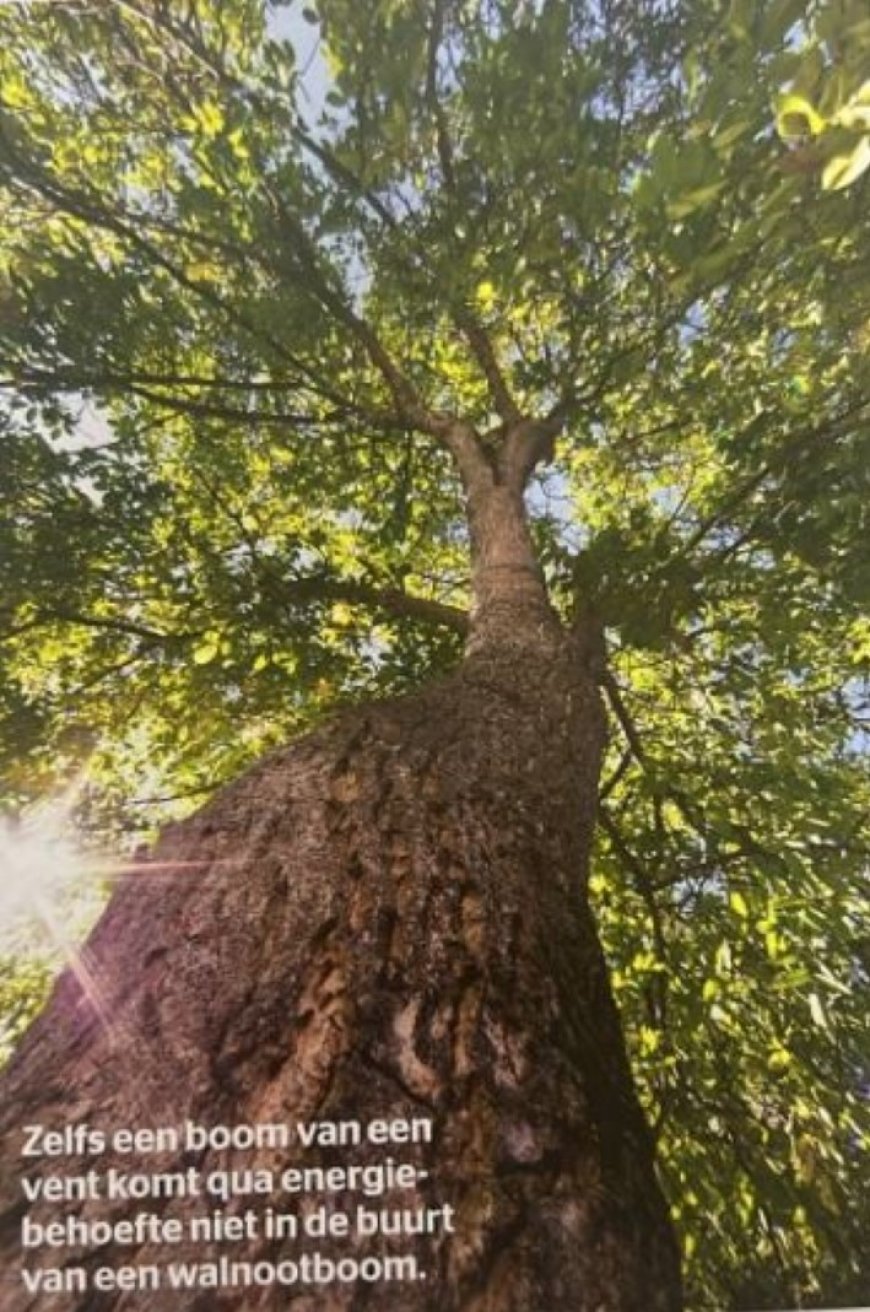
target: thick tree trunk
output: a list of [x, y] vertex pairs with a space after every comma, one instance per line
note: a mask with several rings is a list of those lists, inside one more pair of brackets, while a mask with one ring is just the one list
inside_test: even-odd
[[[604, 722], [593, 682], [569, 640], [472, 653], [456, 674], [414, 697], [365, 707], [271, 756], [162, 838], [146, 867], [129, 872], [85, 951], [89, 985], [67, 971], [6, 1073], [0, 1088], [0, 1262], [3, 1312], [142, 1309], [380, 1309], [396, 1312], [671, 1312], [681, 1305], [677, 1257], [584, 889]], [[408, 1192], [324, 1200], [334, 1207], [453, 1207], [426, 1236], [324, 1239], [316, 1247], [333, 1257], [402, 1253], [416, 1259], [418, 1279], [190, 1292], [32, 1295], [20, 1281], [21, 1177], [108, 1169], [166, 1171], [380, 1162], [389, 1154], [426, 1172]], [[20, 1160], [24, 1126], [81, 1124], [107, 1132], [122, 1127], [367, 1120], [432, 1119], [433, 1142], [409, 1146], [165, 1153], [143, 1160], [113, 1154]], [[27, 1265], [113, 1266], [229, 1256], [234, 1261], [298, 1256], [298, 1245], [259, 1239], [231, 1244], [49, 1249], [29, 1253]], [[28, 1214], [39, 1223], [70, 1212], [94, 1220], [150, 1209], [166, 1218], [204, 1212], [216, 1203], [174, 1198], [146, 1203], [35, 1204]], [[294, 1211], [299, 1200], [276, 1196], [234, 1199], [224, 1211]]]
[[[550, 607], [529, 536], [521, 493], [541, 436], [525, 422], [507, 434], [499, 459], [490, 458], [471, 428], [457, 423], [447, 435], [465, 480], [472, 544], [474, 605], [468, 655], [457, 673], [413, 697], [364, 707], [266, 760], [161, 839], [148, 865], [129, 873], [87, 945], [84, 973], [67, 972], [0, 1083], [2, 1312], [115, 1312], [148, 1304], [189, 1312], [294, 1308], [309, 1312], [675, 1312], [682, 1304], [675, 1242], [654, 1172], [651, 1142], [637, 1102], [585, 889], [605, 721], [582, 644], [565, 634]], [[90, 1287], [49, 1301], [19, 1277], [21, 1224], [46, 1225], [65, 1212], [93, 1221], [152, 1213], [181, 1226], [178, 1242], [136, 1232], [134, 1244], [27, 1249], [27, 1267], [65, 1263]], [[119, 1128], [311, 1125], [359, 1127], [360, 1143], [305, 1148], [297, 1134], [284, 1144], [186, 1151], [184, 1141], [131, 1161], [112, 1138]], [[158, 1197], [25, 1205], [20, 1180], [100, 1172], [155, 1173], [177, 1183], [192, 1175], [197, 1192]], [[156, 1269], [223, 1259], [260, 1271], [283, 1270], [287, 1282], [143, 1293], [96, 1288], [95, 1268]], [[295, 1167], [383, 1167], [389, 1156], [411, 1173], [381, 1198], [353, 1188], [343, 1193], [288, 1194], [284, 1172]], [[239, 1171], [236, 1194], [219, 1208], [242, 1227], [243, 1237], [196, 1243], [184, 1223], [217, 1207], [207, 1183], [226, 1168]], [[97, 1157], [59, 1138], [65, 1157], [20, 1158], [28, 1127], [87, 1127], [111, 1146]], [[314, 1249], [327, 1261], [359, 1262], [357, 1280], [313, 1280], [300, 1263]], [[305, 1234], [306, 1218], [344, 1211], [348, 1233], [325, 1239]], [[384, 1209], [409, 1214], [403, 1234], [366, 1233], [368, 1216]], [[278, 1241], [266, 1232], [269, 1207], [303, 1229]], [[375, 1122], [390, 1124], [395, 1143], [372, 1142]], [[398, 1256], [395, 1280], [374, 1279]], [[414, 1123], [413, 1143], [399, 1143], [402, 1126]], [[256, 1178], [265, 1192], [244, 1193]]]

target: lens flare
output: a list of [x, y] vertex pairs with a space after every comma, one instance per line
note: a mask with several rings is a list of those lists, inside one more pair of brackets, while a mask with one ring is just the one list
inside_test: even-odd
[[33, 808], [19, 821], [12, 823], [0, 819], [0, 935], [22, 920], [38, 916], [46, 904], [56, 904], [64, 899], [83, 875], [82, 859], [69, 829], [71, 803], [65, 798]]
[[68, 966], [75, 975], [82, 993], [102, 1022], [106, 1019], [97, 982], [84, 960], [77, 943], [103, 900], [96, 882], [87, 877], [92, 874], [91, 864], [76, 839], [71, 816], [81, 796], [82, 780], [77, 780], [60, 796], [36, 805], [15, 822], [0, 819], [0, 946], [23, 956], [38, 952]]
[[109, 884], [129, 878], [159, 882], [197, 876], [208, 867], [224, 864], [219, 860], [154, 860], [148, 852], [123, 860], [84, 846], [73, 820], [87, 781], [82, 775], [61, 795], [34, 806], [14, 822], [0, 817], [0, 952], [7, 951], [14, 957], [42, 956], [70, 969], [78, 984], [80, 992], [113, 1041], [115, 1034], [96, 962], [81, 942], [106, 901]]

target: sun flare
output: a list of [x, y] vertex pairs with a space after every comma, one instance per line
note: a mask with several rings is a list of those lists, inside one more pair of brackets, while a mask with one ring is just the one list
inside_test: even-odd
[[15, 823], [0, 819], [0, 935], [19, 919], [40, 916], [46, 905], [57, 906], [66, 899], [84, 873], [80, 849], [73, 836], [70, 815], [75, 802], [72, 789], [61, 797], [34, 807]]
[[106, 901], [111, 884], [129, 877], [158, 881], [196, 876], [207, 863], [203, 861], [155, 861], [148, 857], [119, 857], [85, 844], [75, 822], [75, 812], [82, 798], [84, 775], [56, 797], [41, 802], [14, 820], [0, 818], [0, 950], [23, 960], [32, 956], [53, 962], [58, 969], [66, 967], [74, 974], [83, 996], [112, 1038], [116, 1032], [97, 963], [83, 941]]
[[36, 805], [15, 822], [0, 819], [0, 944], [21, 955], [45, 954], [72, 970], [84, 995], [105, 1025], [107, 1020], [99, 989], [78, 943], [97, 910], [101, 899], [92, 877], [94, 871], [76, 834], [72, 816], [82, 790], [79, 780], [60, 796]]

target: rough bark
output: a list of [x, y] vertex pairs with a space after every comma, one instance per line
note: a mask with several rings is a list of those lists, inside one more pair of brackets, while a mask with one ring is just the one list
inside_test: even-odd
[[[167, 830], [146, 865], [129, 871], [86, 947], [88, 982], [67, 971], [0, 1082], [0, 1262], [3, 1312], [115, 1312], [145, 1305], [139, 1293], [90, 1294], [49, 1300], [29, 1295], [19, 1282], [21, 1131], [24, 1124], [116, 1126], [432, 1118], [434, 1141], [395, 1152], [428, 1173], [411, 1192], [359, 1200], [376, 1207], [453, 1206], [454, 1232], [402, 1239], [339, 1240], [318, 1245], [326, 1253], [413, 1252], [427, 1278], [405, 1283], [161, 1294], [158, 1306], [176, 1310], [294, 1308], [327, 1312], [675, 1312], [682, 1305], [676, 1245], [654, 1174], [652, 1144], [637, 1102], [585, 888], [604, 729], [603, 714], [582, 645], [563, 633], [549, 608], [523, 520], [521, 487], [485, 477], [471, 490], [476, 603], [469, 655], [455, 674], [410, 698], [364, 706], [264, 760], [188, 820]], [[279, 1257], [281, 1248], [258, 1241], [195, 1252], [121, 1248], [63, 1255], [81, 1264], [157, 1263], [186, 1256]], [[210, 1153], [196, 1159], [197, 1168], [312, 1165], [317, 1152]], [[383, 1147], [321, 1152], [322, 1161], [383, 1161]], [[150, 1204], [166, 1217], [202, 1209], [185, 1199]], [[168, 1155], [148, 1162], [151, 1170], [184, 1170], [192, 1160]], [[106, 1217], [113, 1208], [104, 1201], [80, 1205], [79, 1215]], [[129, 1159], [103, 1156], [97, 1165], [132, 1170]], [[30, 1176], [58, 1169], [52, 1159], [33, 1162]], [[254, 1199], [290, 1211], [294, 1200]]]

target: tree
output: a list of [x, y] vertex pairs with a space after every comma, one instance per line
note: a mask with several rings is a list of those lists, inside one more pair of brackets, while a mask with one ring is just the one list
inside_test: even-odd
[[[391, 1308], [672, 1308], [682, 1305], [674, 1242], [653, 1167], [653, 1149], [683, 1244], [691, 1305], [737, 1307], [867, 1295], [859, 1238], [870, 1214], [857, 1153], [868, 1128], [861, 1023], [868, 979], [859, 915], [868, 855], [861, 839], [867, 568], [866, 22], [857, 3], [616, 4], [325, 0], [309, 16], [328, 58], [332, 88], [311, 112], [281, 5], [120, 1], [23, 6], [1, 12], [5, 215], [2, 323], [5, 378], [2, 559], [7, 780], [16, 806], [86, 762], [92, 824], [140, 827], [142, 795], [188, 799], [238, 775], [122, 880], [76, 974], [65, 973], [4, 1078], [4, 1130], [28, 1117], [240, 1121], [273, 1111], [299, 1116], [434, 1114], [439, 1132], [431, 1195], [457, 1201], [457, 1235], [420, 1247], [439, 1280], [391, 1294]], [[4, 1266], [17, 1242], [17, 1192], [1, 1216]], [[624, 1052], [613, 994], [626, 1024], [644, 1122]], [[278, 745], [338, 708], [339, 714], [289, 748]], [[318, 1295], [317, 1307], [349, 1307], [348, 1291]]]

